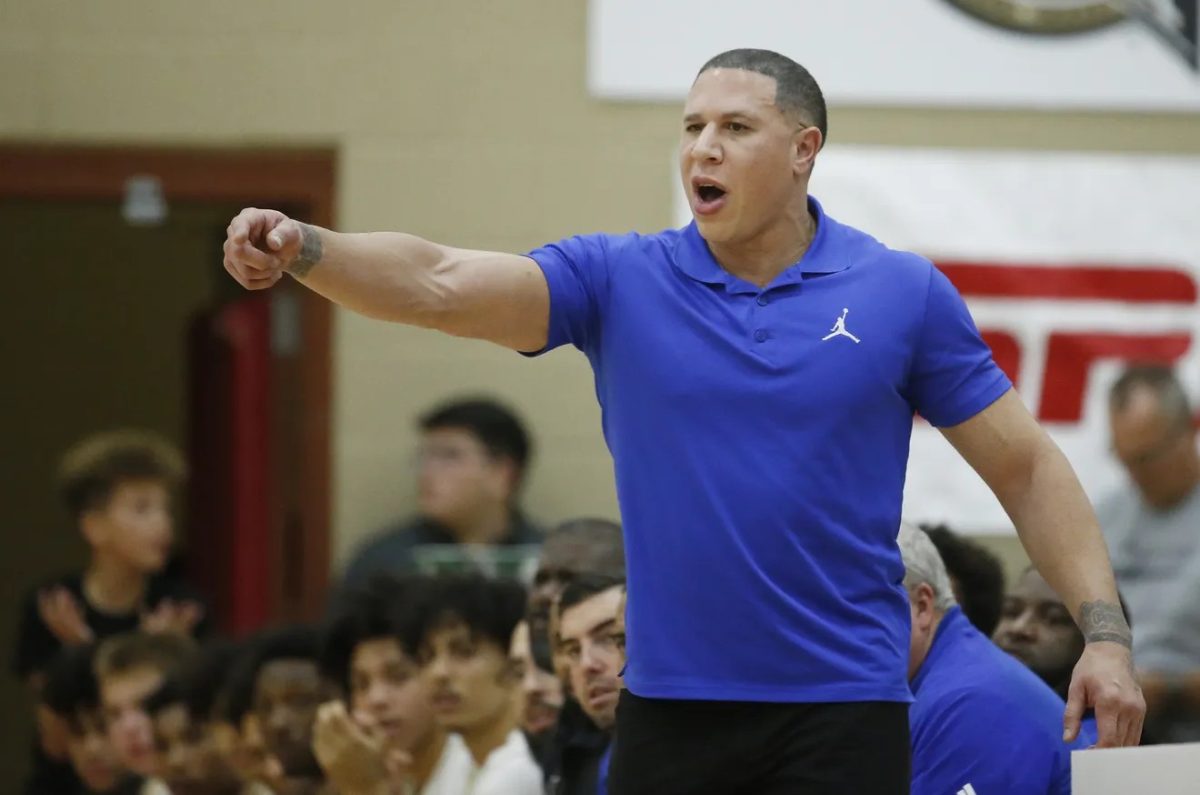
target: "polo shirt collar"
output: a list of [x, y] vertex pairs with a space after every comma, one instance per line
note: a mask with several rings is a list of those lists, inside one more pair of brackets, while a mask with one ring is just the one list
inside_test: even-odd
[[928, 673], [935, 668], [939, 660], [948, 653], [950, 648], [954, 645], [954, 637], [961, 634], [963, 627], [969, 625], [969, 621], [959, 606], [955, 605], [944, 614], [935, 633], [933, 641], [927, 654], [910, 686], [911, 691], [916, 694], [927, 677]]
[[808, 196], [808, 208], [816, 220], [816, 234], [801, 260], [784, 270], [765, 288], [760, 288], [726, 271], [715, 259], [700, 233], [694, 220], [685, 227], [674, 252], [673, 261], [676, 267], [691, 278], [707, 284], [724, 286], [730, 293], [754, 293], [788, 284], [800, 283], [806, 275], [832, 273], [846, 269], [850, 265], [844, 251], [839, 250], [836, 240], [836, 222], [827, 218], [819, 202], [814, 197]]

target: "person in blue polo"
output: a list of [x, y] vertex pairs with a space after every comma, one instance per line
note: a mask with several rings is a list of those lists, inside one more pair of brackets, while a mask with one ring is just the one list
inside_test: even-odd
[[1071, 795], [1070, 748], [1062, 739], [1063, 700], [1030, 670], [996, 646], [970, 623], [956, 602], [948, 573], [934, 543], [923, 530], [903, 524], [897, 538], [906, 570], [904, 583], [909, 595], [912, 629], [908, 671], [914, 701], [909, 713], [912, 741], [912, 795], [953, 795], [960, 793], [1019, 795]]
[[954, 287], [926, 258], [894, 250], [832, 218], [807, 189], [828, 128], [821, 88], [804, 68], [785, 56], [762, 50], [732, 50], [703, 65], [687, 98], [680, 126], [679, 165], [695, 221], [657, 234], [591, 235], [569, 238], [523, 255], [458, 249], [400, 233], [340, 234], [295, 221], [274, 210], [248, 208], [231, 221], [224, 249], [226, 269], [249, 290], [271, 287], [284, 273], [341, 305], [365, 315], [486, 340], [532, 355], [570, 344], [590, 360], [615, 471], [625, 537], [628, 581], [628, 661], [608, 784], [609, 793], [900, 793], [908, 791], [908, 611], [896, 535], [914, 411], [938, 427], [987, 482], [1012, 517], [1032, 560], [1067, 600], [1088, 641], [1063, 724], [1073, 734], [1086, 704], [1097, 706], [1103, 745], [1132, 745], [1139, 737], [1144, 704], [1130, 670], [1130, 635], [1117, 605], [1112, 572], [1092, 511], [1066, 459], [1032, 419], [991, 357]]

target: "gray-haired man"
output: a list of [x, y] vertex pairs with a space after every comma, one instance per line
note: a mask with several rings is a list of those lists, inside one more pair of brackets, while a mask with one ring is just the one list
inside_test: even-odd
[[912, 743], [912, 795], [930, 795], [960, 792], [1000, 792], [1010, 795], [1067, 795], [1071, 792], [1069, 750], [1062, 740], [1063, 701], [1029, 670], [998, 648], [971, 624], [956, 603], [947, 571], [934, 544], [922, 530], [902, 525], [898, 540], [905, 567], [905, 585], [909, 594], [912, 629], [909, 664], [910, 686], [916, 700], [909, 711]]

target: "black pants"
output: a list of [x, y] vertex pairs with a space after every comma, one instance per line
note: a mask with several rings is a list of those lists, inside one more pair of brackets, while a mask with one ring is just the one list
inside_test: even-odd
[[624, 690], [618, 703], [614, 751], [608, 781], [609, 795], [908, 795], [910, 776], [908, 704], [887, 702], [809, 703], [802, 704], [642, 699]]

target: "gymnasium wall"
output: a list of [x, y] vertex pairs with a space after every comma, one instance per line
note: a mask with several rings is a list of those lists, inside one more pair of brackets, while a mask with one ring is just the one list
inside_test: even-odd
[[[456, 245], [518, 250], [579, 231], [653, 230], [669, 223], [677, 107], [593, 102], [584, 93], [586, 3], [557, 0], [356, 2], [210, 0], [204, 3], [164, 3], [151, 0], [81, 3], [11, 0], [0, 5], [0, 138], [12, 141], [204, 146], [332, 145], [339, 153], [338, 220], [344, 230], [397, 228]], [[565, 350], [531, 363], [499, 349], [337, 314], [334, 343], [334, 552], [340, 561], [360, 538], [409, 504], [414, 415], [447, 393], [489, 390], [517, 405], [535, 428], [539, 447], [526, 498], [533, 515], [549, 523], [577, 513], [616, 515], [610, 463], [602, 442], [590, 375], [582, 357]], [[1200, 153], [1200, 116], [857, 108], [835, 107], [831, 113], [831, 139], [840, 143]], [[1013, 567], [1021, 557], [1011, 537], [992, 540]]]

